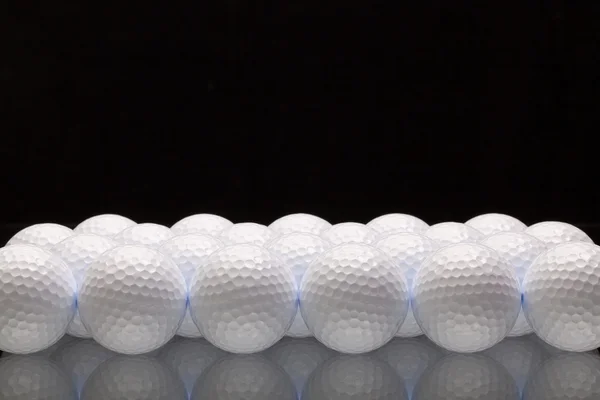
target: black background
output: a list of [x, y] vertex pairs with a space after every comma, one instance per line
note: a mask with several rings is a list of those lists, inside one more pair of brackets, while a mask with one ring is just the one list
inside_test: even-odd
[[207, 0], [194, 9], [172, 10], [134, 1], [98, 10], [89, 5], [42, 4], [41, 8], [9, 12], [7, 49], [2, 66], [3, 127], [0, 159], [4, 186], [0, 219], [6, 239], [23, 226], [39, 222], [55, 222], [72, 226], [87, 217], [104, 212], [120, 213], [140, 222], [156, 222], [170, 225], [189, 213], [212, 212], [234, 220], [267, 223], [284, 214], [301, 211], [317, 214], [332, 222], [369, 220], [388, 211], [412, 213], [431, 223], [448, 220], [462, 221], [483, 212], [505, 212], [529, 224], [543, 220], [561, 220], [579, 225], [599, 241], [597, 146], [591, 140], [598, 132], [597, 93], [598, 55], [595, 51], [597, 16], [587, 2], [565, 9], [561, 1], [430, 1], [416, 2], [291, 0], [287, 1]]

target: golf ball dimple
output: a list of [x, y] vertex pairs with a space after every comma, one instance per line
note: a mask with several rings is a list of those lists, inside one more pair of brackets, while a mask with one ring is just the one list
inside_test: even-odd
[[16, 234], [8, 241], [7, 245], [22, 244], [28, 244], [43, 248], [47, 250], [51, 249], [55, 244], [74, 234], [73, 230], [65, 226], [52, 223], [43, 223], [29, 226], [23, 229]]
[[321, 218], [310, 214], [300, 213], [286, 215], [276, 220], [269, 225], [269, 228], [279, 235], [283, 235], [296, 232], [308, 233], [316, 235], [320, 235], [324, 231], [330, 228], [332, 224]]
[[[54, 246], [51, 251], [64, 262], [70, 268], [78, 287], [81, 285], [85, 272], [91, 264], [102, 254], [106, 251], [118, 245], [117, 242], [108, 237], [100, 236], [92, 234], [76, 234], [65, 239]], [[81, 321], [78, 309], [73, 319], [67, 329], [67, 333], [73, 336], [84, 338], [92, 338], [91, 334], [86, 330]]]
[[454, 222], [443, 222], [431, 226], [426, 230], [424, 235], [437, 242], [442, 246], [464, 242], [476, 242], [483, 238], [483, 234], [477, 230], [465, 224]]
[[125, 229], [136, 224], [137, 223], [126, 217], [114, 214], [103, 214], [101, 215], [94, 216], [85, 220], [75, 227], [74, 232], [79, 233], [96, 234], [96, 235], [113, 237], [115, 235]]
[[497, 213], [489, 213], [477, 216], [465, 222], [465, 224], [479, 231], [485, 236], [500, 232], [523, 232], [527, 227], [523, 222], [509, 215]]
[[123, 245], [141, 245], [157, 249], [166, 241], [174, 236], [173, 232], [167, 227], [159, 224], [149, 223], [143, 223], [131, 226], [120, 232], [114, 236], [114, 240]]
[[336, 224], [322, 233], [320, 236], [334, 245], [338, 245], [348, 243], [363, 243], [368, 244], [372, 243], [376, 240], [377, 234], [374, 230], [363, 224], [352, 222], [346, 222], [342, 223]]
[[175, 334], [185, 314], [187, 293], [185, 279], [176, 264], [165, 255], [148, 247], [135, 245], [125, 245], [116, 247], [104, 253], [87, 269], [79, 294], [79, 309], [83, 324], [95, 340], [107, 348], [116, 352], [126, 354], [141, 354], [155, 350], [168, 342]]
[[234, 224], [227, 219], [217, 215], [211, 214], [196, 214], [184, 218], [173, 225], [171, 229], [175, 235], [194, 234], [205, 234], [213, 236], [218, 236], [226, 229], [232, 226]]
[[[533, 261], [542, 253], [546, 250], [546, 244], [532, 236], [522, 232], [499, 232], [483, 239], [480, 243], [494, 249], [499, 255], [504, 257], [513, 267], [521, 284], [527, 270]], [[520, 336], [532, 333], [533, 331], [521, 309], [515, 325], [508, 336]]]
[[244, 223], [237, 223], [222, 232], [220, 236], [221, 241], [226, 245], [244, 244], [247, 243], [262, 246], [266, 245], [270, 241], [278, 235], [266, 226], [261, 224], [246, 222]]
[[48, 251], [31, 245], [15, 244], [0, 249], [0, 330], [0, 350], [12, 353], [31, 353], [46, 349], [58, 341], [65, 333], [68, 326], [74, 315], [76, 307], [76, 294], [77, 286], [72, 273], [65, 263]]
[[283, 337], [289, 328], [296, 313], [297, 303], [297, 291], [295, 279], [290, 269], [280, 260], [265, 248], [250, 244], [239, 244], [225, 247], [211, 254], [204, 265], [193, 278], [189, 287], [189, 303], [191, 315], [203, 336], [214, 345], [224, 350], [235, 353], [252, 353], [261, 351], [271, 346]]
[[[395, 264], [399, 267], [407, 282], [408, 287], [410, 292], [416, 273], [425, 259], [436, 251], [439, 247], [438, 243], [422, 235], [413, 233], [394, 233], [383, 237], [373, 245], [388, 255]], [[412, 309], [409, 307], [407, 316], [396, 335], [400, 337], [415, 337], [423, 334], [415, 319]]]
[[600, 246], [585, 242], [567, 242], [556, 246], [539, 256], [530, 267], [525, 276], [523, 283], [523, 309], [530, 324], [538, 336], [549, 344], [562, 350], [580, 352], [591, 350], [600, 347]]
[[544, 242], [549, 247], [567, 242], [584, 242], [593, 243], [592, 239], [582, 230], [568, 223], [553, 221], [545, 221], [532, 225], [525, 230], [526, 233], [535, 237]]
[[441, 248], [425, 260], [416, 275], [413, 285], [412, 305], [416, 320], [423, 331], [432, 341], [450, 351], [463, 352], [475, 352], [484, 350], [501, 341], [513, 328], [520, 310], [521, 298], [519, 283], [513, 268], [507, 261], [491, 248], [475, 243], [459, 243]]
[[414, 216], [406, 214], [396, 213], [392, 213], [390, 214], [382, 215], [370, 221], [367, 225], [369, 227], [376, 231], [378, 235], [384, 235], [395, 232], [401, 232], [416, 233], [423, 234], [430, 226], [422, 220]]
[[311, 264], [305, 274], [300, 287], [300, 306], [303, 318], [317, 339], [332, 349], [345, 353], [364, 353], [381, 347], [395, 335], [408, 312], [409, 296], [407, 284], [399, 269], [388, 256], [376, 248], [365, 244], [351, 243], [337, 246], [325, 252]]
[[[207, 235], [189, 234], [174, 237], [163, 243], [159, 251], [171, 258], [180, 269], [186, 281], [186, 285], [189, 285], [193, 276], [197, 271], [206, 261], [209, 255], [223, 247], [223, 243], [217, 239]], [[192, 319], [188, 308], [186, 314], [182, 323], [177, 332], [179, 336], [194, 338], [201, 337], [201, 334]]]

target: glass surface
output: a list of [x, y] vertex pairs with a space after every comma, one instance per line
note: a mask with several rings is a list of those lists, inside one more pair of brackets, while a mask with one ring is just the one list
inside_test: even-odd
[[585, 353], [567, 353], [548, 346], [533, 335], [523, 337], [507, 339], [489, 350], [475, 354], [450, 353], [436, 346], [423, 336], [409, 339], [396, 338], [380, 349], [364, 355], [345, 355], [329, 350], [314, 339], [284, 339], [266, 351], [251, 355], [236, 355], [223, 352], [202, 339], [186, 339], [177, 337], [161, 349], [142, 356], [125, 356], [113, 353], [91, 340], [77, 339], [67, 336], [44, 352], [28, 356], [4, 353], [0, 359], [0, 399], [132, 399], [205, 400], [259, 399], [263, 400], [396, 399], [434, 400], [439, 399], [600, 399], [600, 356], [597, 351]]

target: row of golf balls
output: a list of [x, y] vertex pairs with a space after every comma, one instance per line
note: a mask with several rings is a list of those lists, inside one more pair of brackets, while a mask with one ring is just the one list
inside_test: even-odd
[[379, 348], [395, 336], [410, 337], [425, 334], [437, 344], [451, 351], [472, 352], [487, 349], [506, 337], [536, 332], [544, 341], [563, 350], [586, 351], [600, 346], [600, 250], [582, 230], [563, 222], [545, 222], [526, 227], [521, 221], [503, 214], [484, 214], [464, 223], [447, 222], [430, 226], [416, 217], [404, 214], [389, 214], [377, 218], [365, 225], [351, 222], [333, 225], [310, 214], [289, 214], [268, 226], [252, 223], [233, 223], [217, 215], [199, 214], [182, 219], [171, 228], [151, 223], [138, 224], [122, 216], [107, 214], [89, 218], [73, 230], [57, 224], [37, 224], [20, 231], [0, 251], [0, 350], [16, 353], [37, 352], [55, 343], [65, 332], [77, 337], [92, 338], [111, 350], [127, 354], [141, 354], [160, 348], [176, 334], [187, 337], [204, 337], [220, 349], [238, 353], [256, 353], [273, 345], [285, 335], [303, 337], [312, 335], [332, 349], [347, 353], [363, 353]]

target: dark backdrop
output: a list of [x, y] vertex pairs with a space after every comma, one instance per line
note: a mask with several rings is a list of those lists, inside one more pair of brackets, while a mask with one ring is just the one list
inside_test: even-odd
[[1, 171], [3, 178], [1, 220], [6, 238], [25, 224], [53, 221], [71, 226], [94, 214], [112, 212], [169, 225], [190, 213], [213, 212], [237, 221], [269, 222], [286, 213], [302, 211], [317, 214], [335, 223], [345, 220], [365, 222], [378, 215], [395, 211], [416, 214], [430, 223], [448, 220], [463, 221], [479, 213], [495, 211], [512, 214], [528, 224], [542, 220], [563, 220], [584, 227], [598, 242], [598, 175], [597, 146], [590, 141], [597, 130], [597, 55], [590, 44], [597, 40], [595, 15], [588, 3], [564, 9], [561, 1], [429, 1], [417, 2], [314, 0], [259, 1], [237, 0], [206, 0], [191, 10], [168, 10], [137, 1], [97, 10], [88, 5], [43, 4], [41, 8], [9, 11], [8, 44], [3, 60]]

